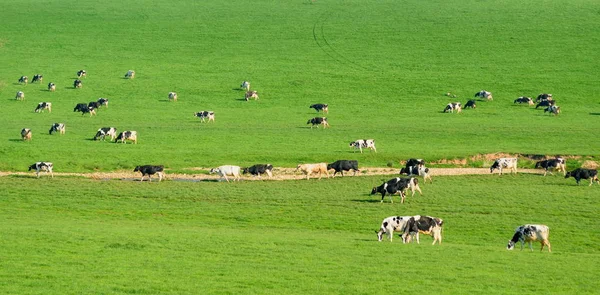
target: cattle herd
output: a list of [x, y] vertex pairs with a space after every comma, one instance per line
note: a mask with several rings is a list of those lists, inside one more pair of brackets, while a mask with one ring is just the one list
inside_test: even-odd
[[[385, 234], [391, 242], [394, 231], [399, 233], [403, 243], [409, 243], [413, 240], [419, 241], [419, 233], [433, 236], [433, 245], [442, 243], [443, 219], [430, 216], [414, 215], [416, 216], [391, 216], [384, 219], [377, 234], [378, 240], [382, 241]], [[384, 182], [371, 190], [371, 195], [380, 194], [382, 203], [387, 195], [393, 204], [393, 195], [398, 194], [401, 199], [401, 203], [405, 203], [406, 191], [410, 188], [413, 197], [416, 191], [422, 194], [417, 176], [422, 177], [424, 182], [433, 181], [423, 159], [409, 159], [400, 171], [401, 175], [407, 175], [407, 178], [397, 177]], [[353, 175], [360, 171], [357, 160], [338, 160], [332, 163], [298, 164], [296, 170], [304, 174], [308, 180], [312, 174], [319, 174], [319, 180], [324, 175], [329, 179], [329, 171], [333, 170], [333, 178], [338, 172], [344, 177], [344, 171], [353, 171]], [[521, 242], [521, 251], [526, 241], [531, 246], [532, 241], [541, 242], [541, 251], [546, 245], [550, 253], [549, 229], [546, 225], [536, 224], [527, 224], [518, 227], [506, 248], [512, 250], [517, 242]], [[574, 177], [578, 185], [582, 179], [590, 181], [590, 187], [595, 180], [600, 185], [596, 169], [578, 168], [570, 172], [566, 170], [565, 160], [559, 156], [555, 158], [537, 162], [534, 168], [544, 168], [544, 176], [553, 171], [562, 172], [565, 178]], [[226, 181], [235, 180], [239, 181], [242, 174], [249, 174], [260, 178], [266, 174], [269, 178], [273, 177], [273, 166], [269, 164], [258, 164], [248, 167], [225, 165], [210, 169], [210, 174], [217, 174]], [[529, 97], [520, 97], [514, 100], [515, 104], [526, 104], [535, 108], [544, 107], [544, 111], [556, 116], [561, 112], [551, 94], [544, 93], [537, 96], [535, 101]], [[127, 140], [137, 144], [137, 131], [127, 130], [117, 133], [116, 127], [101, 127], [92, 139], [104, 141], [108, 135], [111, 141], [125, 143]], [[144, 165], [135, 167], [134, 172], [141, 172], [141, 182], [147, 176], [150, 183], [153, 175], [157, 175], [159, 183], [164, 177], [164, 165]], [[108, 98], [101, 98], [88, 103], [78, 103], [73, 111], [93, 116], [102, 105], [108, 108]], [[490, 174], [499, 169], [500, 176], [506, 168], [516, 175], [518, 158], [500, 158], [495, 160], [490, 169]], [[377, 152], [374, 139], [358, 139], [348, 144], [354, 151], [366, 149]], [[29, 171], [34, 170], [37, 178], [42, 171], [53, 178], [53, 162], [37, 162], [29, 166]], [[250, 82], [244, 80], [240, 86], [245, 92], [245, 100], [259, 100], [258, 92], [250, 89]], [[314, 117], [307, 122], [313, 128], [322, 125], [324, 129], [330, 126], [326, 117]], [[215, 121], [214, 111], [200, 111], [193, 114], [203, 122]], [[463, 108], [460, 102], [449, 102], [442, 112], [461, 113]], [[81, 79], [87, 77], [86, 70], [79, 70], [73, 84], [75, 89], [84, 87]], [[55, 123], [50, 126], [49, 134], [55, 133], [64, 134], [67, 126], [63, 123]], [[39, 102], [33, 112], [52, 111], [52, 102]], [[475, 98], [491, 101], [493, 97], [491, 92], [482, 90], [475, 94]], [[329, 113], [328, 104], [319, 103], [308, 106], [318, 112]], [[31, 128], [22, 128], [21, 133], [22, 140], [31, 140], [32, 136]], [[43, 75], [36, 73], [30, 83], [42, 83]], [[472, 99], [466, 102], [464, 108], [476, 108], [476, 101]], [[124, 79], [134, 79], [135, 71], [129, 70], [125, 75]], [[177, 101], [177, 93], [169, 92], [168, 97], [169, 101]], [[18, 91], [15, 100], [25, 100], [24, 91]], [[17, 82], [26, 85], [29, 81], [28, 76], [22, 76]], [[56, 85], [50, 81], [47, 87], [50, 92], [56, 91]], [[456, 99], [456, 95], [448, 93], [446, 95]]]

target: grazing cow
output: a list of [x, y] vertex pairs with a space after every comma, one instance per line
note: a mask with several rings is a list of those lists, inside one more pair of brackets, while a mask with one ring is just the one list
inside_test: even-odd
[[53, 103], [47, 102], [40, 102], [35, 109], [34, 112], [39, 113], [40, 113], [47, 108], [48, 112], [51, 112], [52, 104]]
[[544, 113], [548, 112], [549, 114], [557, 116], [555, 115], [557, 115], [561, 112], [561, 108], [559, 106], [553, 105], [544, 109]]
[[242, 174], [246, 174], [249, 173], [252, 175], [256, 175], [260, 178], [262, 173], [263, 174], [267, 174], [270, 179], [272, 177], [272, 173], [273, 167], [271, 164], [257, 164], [250, 167], [243, 168], [242, 170]]
[[527, 104], [531, 106], [535, 104], [534, 103], [533, 100], [529, 97], [519, 97], [512, 103], [517, 104], [515, 103], [523, 104]]
[[600, 186], [600, 182], [598, 178], [598, 174], [597, 170], [593, 169], [578, 168], [574, 170], [569, 172], [566, 172], [565, 177], [566, 178], [572, 177], [576, 179], [577, 184], [579, 185], [581, 179], [590, 179], [590, 187], [591, 185], [592, 187], [594, 179]]
[[88, 108], [99, 109], [101, 105], [100, 103], [96, 101], [93, 101], [88, 103]]
[[457, 113], [460, 113], [462, 111], [461, 104], [460, 102], [456, 102], [452, 103], [448, 103], [443, 111], [444, 113], [449, 112], [453, 113], [456, 110]]
[[552, 94], [543, 93], [539, 95], [538, 95], [536, 99], [536, 102], [539, 102], [549, 100], [553, 100], [553, 98]]
[[101, 107], [103, 105], [107, 107], [108, 109], [108, 105], [109, 101], [107, 98], [100, 98], [96, 101], [100, 104]]
[[94, 140], [100, 139], [104, 141], [105, 140], [105, 136], [110, 136], [110, 140], [113, 141], [114, 141], [117, 135], [117, 133], [116, 135], [117, 129], [113, 127], [105, 127], [98, 129], [98, 130], [96, 134], [93, 139]]
[[556, 101], [552, 100], [543, 100], [545, 101], [540, 101], [536, 106], [535, 108], [544, 107], [548, 107], [552, 106], [556, 104]]
[[489, 100], [493, 100], [493, 97], [491, 92], [483, 90], [482, 90], [478, 92], [474, 95], [474, 97], [481, 98]]
[[474, 108], [472, 109], [476, 108], [476, 101], [474, 100], [468, 100], [464, 107], [465, 109], [468, 108]]
[[429, 173], [429, 168], [428, 168], [421, 164], [418, 165], [405, 167], [400, 170], [399, 174], [405, 174], [409, 176], [415, 175], [422, 176], [424, 180], [424, 182], [426, 182], [428, 178], [432, 184], [432, 179]]
[[545, 168], [544, 177], [549, 171], [552, 175], [553, 174], [550, 170], [555, 170], [562, 171], [564, 175], [566, 175], [565, 162], [566, 161], [562, 158], [556, 157], [558, 158], [546, 160], [536, 162], [535, 168]]
[[124, 77], [129, 79], [133, 79], [135, 76], [135, 71], [131, 70], [129, 70], [125, 75]]
[[419, 159], [411, 158], [406, 162], [405, 167], [407, 167], [407, 168], [411, 166], [425, 165], [425, 161], [423, 159]]
[[349, 147], [350, 147], [354, 148], [353, 153], [357, 149], [359, 149], [361, 153], [363, 153], [362, 149], [364, 148], [366, 149], [367, 148], [375, 152], [377, 152], [376, 147], [374, 141], [374, 139], [360, 139], [349, 143]]
[[297, 165], [297, 169], [295, 170], [296, 172], [299, 170], [303, 172], [306, 176], [307, 181], [309, 179], [311, 174], [314, 173], [319, 173], [319, 179], [323, 178], [322, 177], [322, 173], [325, 173], [327, 178], [329, 178], [329, 174], [327, 168], [327, 163], [318, 163], [314, 164], [301, 164]]
[[511, 241], [510, 239], [507, 246], [507, 250], [513, 250], [516, 243], [519, 242], [521, 243], [521, 250], [523, 250], [524, 244], [526, 241], [529, 245], [532, 252], [533, 250], [532, 241], [539, 241], [541, 244], [541, 252], [546, 244], [549, 253], [551, 251], [551, 247], [550, 243], [548, 239], [549, 235], [549, 227], [545, 225], [533, 224], [528, 224], [517, 227]]
[[[409, 222], [407, 229], [409, 230], [409, 236], [415, 236], [418, 244], [420, 245], [419, 234], [424, 234], [432, 236], [433, 240], [432, 246], [437, 242], [440, 244], [442, 243], [442, 232], [443, 220], [436, 217], [416, 215], [417, 216], [413, 216], [413, 221]], [[410, 224], [414, 222], [414, 225]]]
[[245, 97], [244, 97], [246, 101], [250, 101], [248, 100], [252, 98], [255, 100], [258, 100], [259, 98], [258, 93], [257, 95], [257, 91], [248, 91], [245, 93]]
[[87, 72], [84, 70], [79, 70], [77, 73], [77, 77], [80, 78], [85, 77], [87, 76]]
[[500, 158], [496, 160], [490, 168], [490, 174], [491, 172], [492, 174], [495, 169], [499, 169], [499, 175], [502, 175], [502, 170], [505, 169], [511, 169], [511, 174], [514, 170], [515, 175], [517, 172], [517, 165], [518, 159], [516, 158]]
[[208, 118], [208, 122], [213, 121], [214, 123], [215, 119], [215, 115], [213, 111], [202, 111], [194, 113], [194, 117], [195, 116], [201, 119], [201, 122], [206, 122], [207, 117]]
[[126, 140], [132, 141], [135, 144], [137, 144], [137, 132], [135, 131], [124, 131], [119, 133], [115, 140], [115, 143], [119, 141], [120, 139], [121, 143], [126, 143]]
[[53, 163], [49, 162], [37, 162], [34, 164], [29, 166], [28, 171], [35, 169], [37, 178], [41, 177], [39, 175], [41, 171], [47, 172], [46, 173], [48, 176], [48, 172], [53, 179]]
[[39, 82], [41, 84], [43, 80], [43, 75], [39, 74], [37, 74], [33, 76], [32, 83]]
[[313, 104], [308, 107], [310, 108], [314, 108], [316, 111], [317, 112], [321, 111], [325, 113], [328, 113], [328, 104], [324, 104], [318, 103], [320, 104]]
[[406, 195], [405, 193], [406, 189], [410, 188], [412, 192], [413, 197], [416, 189], [422, 196], [422, 192], [418, 184], [418, 180], [413, 177], [409, 178], [395, 178], [383, 183], [383, 184], [378, 187], [372, 187], [371, 195], [378, 193], [381, 193], [382, 197], [381, 201], [382, 203], [386, 194], [390, 194], [391, 203], [393, 203], [393, 194], [399, 194], [401, 198], [401, 203], [405, 203], [404, 202]]
[[316, 117], [307, 121], [307, 124], [313, 124], [311, 125], [311, 129], [316, 125], [318, 129], [319, 125], [323, 125], [323, 128], [330, 127], [330, 125], [329, 125], [326, 117]]
[[407, 243], [408, 227], [412, 219], [414, 225], [414, 218], [411, 216], [392, 216], [386, 218], [383, 220], [379, 231], [376, 231], [378, 237], [378, 241], [381, 242], [383, 239], [383, 235], [387, 234], [389, 241], [392, 242], [393, 238], [393, 232], [400, 232], [402, 237], [403, 243]]
[[25, 96], [23, 91], [18, 91], [16, 94], [15, 99], [18, 100], [24, 100]]
[[59, 132], [61, 134], [65, 134], [66, 128], [65, 124], [63, 123], [54, 123], [51, 127], [49, 131], [49, 134], [52, 135], [54, 131], [55, 132]]
[[82, 88], [82, 81], [78, 79], [76, 79], [75, 81], [74, 79], [73, 86], [75, 88]]
[[21, 131], [21, 137], [23, 141], [27, 140], [31, 140], [32, 136], [32, 134], [31, 129], [27, 128], [23, 128]]
[[88, 107], [88, 105], [84, 103], [78, 103], [74, 109], [74, 112], [82, 112], [82, 115], [89, 113], [91, 118], [92, 115], [96, 115], [95, 108], [91, 107]]
[[241, 85], [240, 86], [241, 89], [245, 89], [247, 92], [250, 91], [250, 82], [246, 81], [243, 81]]
[[154, 166], [156, 165], [145, 165], [141, 166], [136, 166], [133, 172], [137, 172], [139, 171], [142, 175], [140, 181], [143, 181], [145, 175], [149, 176], [148, 177], [148, 181], [151, 182], [151, 176], [155, 174], [157, 174], [159, 178], [159, 182], [161, 181], [164, 176], [164, 166], [162, 165]]
[[56, 87], [54, 83], [50, 82], [48, 85], [48, 91], [53, 92], [56, 90]]
[[168, 97], [169, 101], [177, 101], [177, 93], [173, 92], [169, 92]]
[[216, 168], [211, 169], [209, 173], [211, 174], [216, 173], [217, 173], [228, 182], [229, 182], [229, 180], [226, 176], [230, 176], [234, 177], [234, 180], [240, 181], [240, 174], [241, 168], [238, 166], [228, 165], [224, 165]]
[[28, 77], [26, 76], [21, 76], [18, 81], [18, 83], [27, 85], [28, 81]]
[[353, 170], [353, 176], [356, 175], [356, 172], [359, 171], [358, 166], [358, 161], [356, 160], [338, 160], [326, 166], [328, 170], [334, 169], [333, 178], [339, 171], [341, 174], [343, 178], [343, 173], [344, 171], [348, 171]]

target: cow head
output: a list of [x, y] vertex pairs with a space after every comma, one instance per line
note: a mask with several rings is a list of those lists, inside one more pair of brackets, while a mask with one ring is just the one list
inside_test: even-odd
[[36, 169], [36, 164], [32, 164], [34, 165], [30, 165], [28, 168], [28, 171], [31, 171], [32, 169]]
[[572, 172], [568, 172], [568, 170], [565, 175], [565, 178], [569, 178], [572, 174]]
[[369, 194], [373, 195], [377, 193], [378, 192], [378, 188], [377, 187], [373, 187], [371, 193]]
[[141, 166], [140, 168], [140, 166], [136, 166], [133, 172], [136, 172], [140, 171]]
[[378, 230], [380, 231], [376, 231], [378, 237], [378, 241], [381, 242], [383, 237], [383, 233], [384, 233], [383, 229]]
[[507, 246], [507, 250], [513, 250], [515, 245], [515, 244], [516, 243], [511, 240], [510, 239]]
[[493, 173], [494, 170], [499, 168], [500, 165], [498, 161], [495, 161], [491, 167], [490, 168], [490, 173]]
[[247, 167], [243, 168], [242, 169], [242, 174], [247, 174], [249, 172], [249, 168]]
[[220, 173], [220, 169], [218, 168], [212, 168], [209, 172], [209, 174]]

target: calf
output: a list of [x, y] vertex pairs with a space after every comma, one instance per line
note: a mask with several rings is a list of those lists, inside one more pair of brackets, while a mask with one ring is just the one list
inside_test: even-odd
[[559, 106], [553, 105], [544, 109], [544, 113], [548, 112], [549, 114], [553, 115], [557, 115], [561, 112], [561, 108]]
[[310, 108], [314, 108], [316, 112], [323, 111], [321, 112], [328, 113], [328, 104], [324, 104], [318, 103], [320, 104], [313, 104], [308, 107]]
[[74, 79], [73, 86], [75, 88], [82, 88], [82, 81], [78, 79], [76, 79], [75, 81]]
[[194, 113], [194, 117], [195, 116], [201, 119], [201, 122], [206, 122], [207, 117], [208, 118], [208, 122], [213, 121], [214, 123], [215, 119], [214, 112], [212, 111], [202, 111]]
[[66, 127], [64, 123], [54, 123], [51, 127], [49, 131], [50, 136], [51, 135], [55, 132], [59, 132], [61, 134], [65, 134], [66, 130]]
[[169, 92], [168, 97], [169, 101], [177, 101], [177, 93], [173, 92]]
[[565, 177], [566, 178], [572, 177], [576, 179], [577, 184], [579, 185], [581, 179], [590, 179], [590, 186], [592, 186], [594, 179], [600, 186], [600, 182], [598, 178], [598, 174], [597, 170], [593, 169], [578, 168], [574, 170], [569, 172], [566, 172]]
[[263, 174], [267, 174], [270, 179], [272, 177], [272, 173], [273, 167], [271, 164], [257, 164], [250, 167], [243, 168], [242, 170], [242, 174], [246, 174], [249, 173], [252, 175], [256, 175], [260, 178], [262, 173]]
[[499, 171], [499, 175], [502, 175], [502, 170], [505, 169], [511, 169], [511, 174], [514, 170], [515, 175], [517, 172], [517, 165], [518, 159], [516, 158], [500, 158], [496, 160], [490, 168], [490, 173], [494, 173], [492, 172], [496, 169], [500, 170]]
[[18, 83], [27, 85], [28, 81], [28, 77], [26, 76], [21, 76], [18, 81]]
[[113, 127], [105, 127], [98, 129], [98, 130], [96, 134], [93, 139], [94, 140], [100, 139], [104, 141], [105, 140], [105, 136], [110, 136], [110, 140], [112, 141], [115, 140], [116, 136], [117, 129]]
[[128, 79], [133, 79], [135, 76], [135, 71], [131, 70], [129, 70], [125, 75], [124, 77]]
[[353, 170], [353, 176], [355, 175], [358, 170], [358, 161], [356, 160], [339, 160], [327, 165], [327, 170], [335, 169], [334, 170], [333, 177], [335, 177], [336, 173], [340, 172], [343, 178], [343, 173], [344, 171], [348, 171]]
[[39, 74], [37, 74], [33, 76], [32, 83], [33, 83], [37, 82], [42, 83], [43, 79], [43, 75]]
[[311, 125], [311, 129], [316, 125], [318, 129], [319, 125], [323, 125], [323, 128], [330, 127], [330, 125], [329, 125], [326, 117], [316, 117], [307, 121], [307, 124], [313, 124]]
[[363, 152], [362, 150], [363, 148], [367, 148], [375, 152], [377, 152], [374, 141], [374, 139], [361, 139], [357, 140], [353, 141], [355, 142], [350, 142], [349, 146], [354, 148], [354, 153], [356, 149], [359, 149], [361, 153]]
[[566, 161], [562, 158], [554, 158], [556, 159], [552, 159], [540, 161], [536, 162], [535, 168], [545, 168], [544, 177], [549, 171], [552, 175], [553, 174], [550, 170], [555, 170], [562, 171], [564, 175], [566, 175], [565, 162]]
[[228, 182], [229, 182], [229, 180], [226, 176], [230, 176], [234, 177], [234, 182], [235, 180], [239, 181], [240, 179], [240, 174], [241, 168], [238, 166], [228, 165], [224, 165], [216, 168], [211, 169], [209, 173], [211, 174], [216, 173], [217, 173]]
[[250, 82], [246, 81], [243, 81], [240, 86], [241, 89], [245, 89], [247, 92], [250, 91]]
[[442, 243], [442, 230], [443, 220], [436, 217], [417, 215], [413, 217], [414, 226], [409, 221], [408, 228], [409, 232], [408, 232], [410, 236], [415, 236], [418, 244], [420, 245], [419, 234], [423, 234], [432, 236], [433, 240], [432, 246], [437, 242], [440, 244]]
[[550, 243], [548, 239], [549, 235], [549, 230], [548, 226], [544, 225], [532, 224], [527, 224], [517, 227], [511, 241], [510, 239], [507, 246], [507, 250], [513, 250], [516, 243], [519, 242], [521, 243], [521, 250], [523, 250], [524, 244], [526, 241], [529, 245], [532, 252], [533, 250], [532, 241], [539, 241], [541, 244], [541, 252], [546, 244], [549, 253], [551, 251], [551, 247]]
[[453, 113], [455, 110], [458, 114], [459, 113], [462, 111], [461, 104], [460, 102], [455, 102], [453, 103], [448, 103], [445, 108], [444, 107], [443, 113], [449, 112]]
[[21, 131], [21, 137], [23, 141], [30, 140], [31, 140], [32, 136], [32, 134], [31, 129], [27, 128], [23, 128]]
[[556, 101], [552, 100], [544, 100], [546, 101], [541, 101], [536, 105], [536, 109], [540, 107], [549, 107], [555, 105]]
[[535, 104], [534, 103], [532, 99], [528, 97], [520, 97], [513, 101], [515, 102], [512, 103], [527, 104], [531, 106]]
[[474, 95], [474, 97], [481, 98], [489, 100], [493, 100], [493, 97], [491, 92], [483, 90], [482, 90], [478, 92]]
[[115, 143], [119, 141], [120, 139], [121, 143], [126, 143], [127, 140], [131, 141], [135, 144], [137, 144], [137, 132], [135, 131], [124, 131], [119, 133], [115, 140]]
[[550, 100], [550, 101], [554, 99], [553, 98], [552, 94], [542, 93], [543, 94], [539, 94], [536, 99], [536, 102], [538, 102]]
[[411, 216], [392, 216], [386, 218], [383, 220], [379, 231], [376, 231], [378, 237], [378, 241], [381, 242], [383, 239], [383, 235], [387, 234], [389, 241], [392, 242], [393, 238], [393, 232], [400, 232], [402, 237], [403, 243], [407, 243], [408, 227], [412, 219], [412, 224], [414, 224], [414, 218]]
[[107, 98], [100, 98], [96, 101], [101, 105], [99, 106], [106, 106], [108, 109], [108, 105], [109, 101]]
[[87, 76], [87, 72], [84, 70], [79, 70], [77, 73], [77, 77], [80, 78], [85, 77]]
[[50, 112], [51, 112], [52, 103], [48, 102], [40, 102], [35, 109], [34, 112], [39, 113], [43, 112], [43, 110], [47, 109], [49, 113]]
[[54, 83], [50, 82], [48, 85], [48, 91], [53, 92], [56, 90], [56, 87]]
[[37, 178], [39, 178], [39, 175], [41, 171], [47, 172], [46, 173], [46, 174], [50, 173], [50, 174], [53, 179], [53, 164], [50, 162], [37, 162], [34, 164], [29, 166], [28, 171], [35, 169]]
[[18, 91], [16, 94], [15, 99], [18, 100], [24, 100], [25, 96], [23, 91]]
[[257, 91], [248, 91], [245, 93], [245, 97], [244, 97], [246, 101], [250, 101], [248, 100], [252, 98], [255, 100], [258, 100], [259, 98], [258, 93], [257, 95]]
[[314, 173], [319, 173], [319, 179], [323, 178], [322, 177], [322, 173], [325, 173], [327, 178], [329, 178], [329, 176], [327, 168], [327, 163], [318, 163], [314, 164], [301, 164], [297, 165], [296, 173], [299, 170], [303, 172], [306, 176], [307, 181], [309, 179], [311, 174]]
[[471, 100], [467, 101], [467, 102], [464, 107], [465, 109], [468, 108], [474, 108], [472, 109], [476, 108], [476, 101], [474, 100]]
[[157, 174], [159, 178], [159, 182], [161, 181], [164, 175], [164, 166], [162, 165], [155, 166], [153, 165], [145, 165], [141, 166], [136, 166], [133, 172], [137, 172], [139, 171], [142, 175], [140, 181], [143, 181], [145, 175], [149, 176], [148, 177], [148, 181], [151, 182], [151, 176], [155, 174]]

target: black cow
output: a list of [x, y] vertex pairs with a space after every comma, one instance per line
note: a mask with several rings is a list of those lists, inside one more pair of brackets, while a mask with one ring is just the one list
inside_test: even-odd
[[544, 177], [549, 171], [552, 175], [553, 174], [550, 170], [550, 169], [555, 170], [562, 171], [566, 176], [565, 161], [563, 158], [554, 158], [556, 159], [552, 159], [540, 161], [536, 162], [535, 168], [544, 168], [545, 170]]
[[139, 171], [142, 175], [140, 181], [143, 181], [144, 176], [148, 175], [148, 179], [151, 183], [151, 175], [158, 174], [159, 178], [159, 182], [162, 180], [164, 167], [163, 165], [153, 166], [155, 165], [145, 165], [141, 166], [136, 166], [134, 170], [134, 172], [138, 172]]
[[390, 195], [390, 200], [392, 204], [393, 202], [392, 194], [399, 194], [401, 198], [401, 203], [404, 203], [405, 196], [400, 188], [400, 183], [396, 181], [391, 180], [389, 181], [384, 183], [377, 187], [373, 187], [371, 192], [371, 196], [377, 193], [381, 193], [382, 197], [380, 202], [383, 202], [385, 195], [388, 194]]
[[95, 108], [91, 107], [88, 107], [88, 105], [84, 103], [79, 103], [75, 106], [74, 111], [75, 112], [82, 112], [82, 115], [88, 113], [91, 115], [89, 116], [96, 115]]
[[320, 125], [323, 125], [323, 128], [325, 128], [329, 126], [328, 122], [326, 117], [316, 117], [307, 121], [307, 124], [313, 124], [311, 125], [311, 129], [316, 125], [318, 129], [319, 124]]
[[549, 107], [555, 105], [556, 101], [552, 100], [544, 100], [546, 101], [542, 101], [537, 104], [535, 108], [537, 109], [539, 107]]
[[358, 161], [356, 160], [339, 160], [327, 165], [327, 169], [329, 170], [334, 169], [335, 171], [333, 175], [334, 178], [336, 174], [336, 173], [340, 172], [343, 178], [343, 171], [348, 171], [353, 170], [353, 176], [355, 175], [358, 170]]
[[410, 158], [406, 163], [405, 166], [407, 168], [411, 166], [425, 165], [425, 161], [421, 159]]
[[317, 112], [322, 111], [325, 113], [328, 113], [328, 104], [322, 104], [318, 103], [320, 104], [313, 104], [308, 107], [310, 108], [314, 108]]
[[245, 174], [249, 173], [252, 175], [256, 175], [260, 177], [261, 177], [261, 174], [267, 174], [270, 179], [272, 177], [272, 173], [273, 167], [271, 164], [257, 164], [250, 167], [247, 167], [242, 169], [242, 173]]
[[80, 78], [85, 77], [87, 76], [87, 72], [85, 70], [81, 70], [77, 72], [77, 77]]
[[39, 74], [37, 74], [33, 76], [32, 83], [39, 82], [41, 83], [43, 79], [43, 75]]
[[93, 101], [88, 103], [88, 108], [90, 108], [99, 109], [101, 105], [99, 102]]
[[553, 98], [552, 94], [543, 93], [539, 95], [538, 95], [536, 99], [536, 102], [544, 101], [549, 100], [553, 100]]
[[468, 108], [476, 108], [476, 101], [474, 100], [471, 100], [467, 101], [467, 102], [464, 107], [465, 109]]
[[578, 168], [574, 170], [569, 172], [566, 172], [565, 177], [566, 178], [572, 177], [576, 179], [577, 184], [579, 185], [581, 179], [590, 179], [590, 186], [592, 185], [594, 180], [599, 184], [600, 184], [597, 173], [597, 170], [593, 169]]
[[76, 79], [73, 84], [73, 87], [76, 88], [81, 88], [82, 86], [82, 81], [78, 79]]

